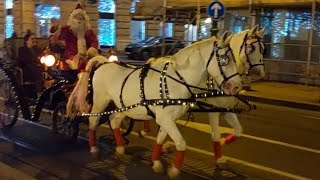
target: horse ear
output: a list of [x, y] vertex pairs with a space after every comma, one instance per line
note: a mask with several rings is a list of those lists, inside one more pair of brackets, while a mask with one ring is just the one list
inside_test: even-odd
[[226, 31], [219, 40], [218, 43], [218, 47], [222, 47], [221, 48], [228, 46], [233, 36], [233, 34], [232, 34], [228, 36], [228, 34]]
[[255, 34], [257, 35], [257, 36], [261, 38], [263, 38], [266, 28], [266, 26]]
[[252, 36], [256, 34], [258, 30], [258, 26], [257, 24], [254, 28], [249, 31], [249, 36]]
[[233, 34], [232, 34], [228, 36], [224, 43], [224, 46], [228, 46], [229, 45], [231, 40], [233, 36]]
[[226, 40], [228, 36], [228, 32], [226, 31], [225, 31], [222, 36], [218, 39], [218, 47], [222, 47], [224, 44], [224, 43]]

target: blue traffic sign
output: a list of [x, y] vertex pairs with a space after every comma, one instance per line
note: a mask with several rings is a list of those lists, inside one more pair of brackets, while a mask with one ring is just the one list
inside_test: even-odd
[[224, 17], [225, 13], [225, 8], [223, 4], [217, 0], [216, 0], [212, 2], [211, 2], [208, 7], [207, 12], [210, 17], [212, 17], [213, 20], [218, 20]]

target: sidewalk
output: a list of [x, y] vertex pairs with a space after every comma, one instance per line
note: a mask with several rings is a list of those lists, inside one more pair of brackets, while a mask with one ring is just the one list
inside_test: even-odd
[[268, 81], [260, 81], [251, 84], [250, 90], [246, 91], [243, 95], [253, 102], [259, 102], [263, 103], [290, 107], [303, 109], [316, 111], [320, 111], [320, 87], [301, 85], [303, 84], [296, 84], [284, 83]]
[[36, 180], [35, 178], [26, 174], [21, 171], [16, 169], [13, 167], [7, 165], [1, 162], [0, 163], [0, 179], [5, 180]]

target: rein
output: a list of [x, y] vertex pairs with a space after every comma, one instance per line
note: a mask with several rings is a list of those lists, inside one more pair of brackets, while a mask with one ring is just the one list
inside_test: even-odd
[[[223, 91], [213, 90], [213, 78], [209, 76], [207, 83], [207, 88], [203, 88], [196, 86], [191, 85], [187, 83], [176, 69], [175, 72], [179, 79], [167, 74], [167, 71], [170, 63], [169, 61], [164, 64], [162, 71], [152, 68], [150, 64], [146, 64], [140, 67], [131, 66], [123, 63], [115, 63], [126, 68], [133, 69], [125, 78], [122, 83], [120, 95], [119, 97], [122, 108], [110, 111], [99, 113], [78, 113], [78, 116], [97, 116], [108, 115], [117, 112], [122, 112], [139, 106], [143, 106], [147, 109], [147, 114], [155, 119], [154, 113], [150, 110], [149, 105], [161, 105], [164, 107], [168, 105], [190, 105], [189, 112], [240, 112], [241, 110], [227, 108], [217, 107], [201, 101], [197, 101], [196, 98], [221, 96], [224, 95]], [[127, 82], [128, 78], [135, 72], [141, 68], [141, 71], [139, 76], [140, 84], [140, 93], [141, 101], [138, 103], [129, 106], [125, 106], [123, 99], [123, 91], [124, 87]], [[150, 70], [160, 73], [160, 99], [146, 99], [145, 94], [144, 85], [144, 81], [147, 75]], [[167, 77], [174, 81], [184, 85], [188, 90], [191, 95], [191, 98], [185, 99], [170, 99], [169, 91], [167, 84]], [[239, 74], [240, 73], [236, 73], [228, 77], [224, 74], [220, 60], [220, 55], [218, 54], [218, 50], [223, 48], [217, 48], [217, 42], [215, 42], [213, 48], [206, 66], [207, 69], [216, 53], [218, 65], [220, 72], [224, 79], [219, 86], [219, 88], [227, 81], [231, 78]], [[193, 93], [191, 89], [192, 88], [198, 89], [206, 92], [198, 93]], [[234, 57], [231, 47], [230, 49], [229, 45], [226, 54], [230, 51]], [[194, 110], [196, 109], [191, 108], [197, 105], [200, 109]], [[107, 62], [103, 64], [110, 63], [111, 62]]]

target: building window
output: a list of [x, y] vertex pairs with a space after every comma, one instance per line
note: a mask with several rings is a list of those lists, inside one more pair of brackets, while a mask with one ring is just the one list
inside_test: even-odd
[[224, 27], [222, 31], [220, 29], [219, 34], [220, 34], [224, 32], [224, 31], [228, 31], [235, 34], [240, 32], [242, 31], [250, 28], [250, 18], [245, 16], [242, 16], [238, 15], [235, 11], [231, 13], [227, 13], [224, 18], [224, 23], [223, 27]]
[[5, 19], [5, 37], [8, 38], [12, 37], [14, 30], [14, 18], [12, 14], [13, 4], [13, 0], [6, 0], [5, 3], [6, 14]]
[[113, 0], [100, 0], [98, 6], [98, 12], [101, 13], [115, 13], [115, 4]]
[[211, 37], [212, 21], [212, 19], [210, 18], [205, 18], [207, 19], [202, 19], [200, 23], [200, 28], [199, 37], [200, 41], [202, 39], [206, 39]]
[[5, 9], [13, 9], [13, 0], [6, 0], [5, 3]]
[[115, 46], [116, 40], [115, 29], [116, 29], [114, 16], [115, 10], [115, 4], [113, 0], [100, 0], [98, 6], [99, 15], [98, 28], [98, 35], [99, 43], [101, 47], [108, 47]]
[[113, 19], [99, 19], [98, 23], [99, 29], [98, 40], [99, 38], [99, 44], [102, 46], [108, 46], [106, 47], [114, 46], [115, 44], [115, 20]]
[[244, 16], [233, 16], [231, 24], [233, 24], [233, 25], [230, 30], [233, 33], [238, 33], [244, 30], [249, 29], [249, 18]]
[[[267, 29], [264, 37], [264, 41], [272, 44], [267, 46], [267, 53], [265, 57], [269, 58], [278, 59], [292, 60], [301, 61], [306, 61], [308, 52], [308, 39], [311, 26], [311, 12], [302, 11], [296, 10], [282, 10], [273, 9], [269, 10], [264, 10], [264, 12], [260, 13], [258, 20], [261, 27], [266, 27]], [[291, 44], [299, 44], [297, 46]]]
[[191, 44], [195, 41], [197, 41], [197, 27], [195, 25], [189, 24], [185, 24], [184, 27], [185, 27], [184, 36], [184, 40], [186, 43], [186, 45], [190, 45]]
[[[167, 37], [173, 37], [173, 23], [169, 22], [170, 23], [165, 23], [165, 32], [164, 30], [165, 35], [164, 36]], [[163, 32], [162, 27], [163, 22], [162, 24], [161, 22], [159, 30], [159, 35], [162, 36], [163, 36]]]
[[140, 21], [132, 20], [130, 23], [130, 34], [131, 42], [139, 42], [145, 39], [146, 35], [145, 26], [146, 22], [144, 21]]
[[12, 37], [14, 30], [14, 21], [13, 23], [14, 17], [11, 15], [7, 15], [5, 18], [5, 37], [8, 38]]
[[50, 21], [52, 18], [59, 19], [60, 19], [60, 7], [55, 6], [51, 5], [36, 5], [35, 10], [35, 14], [37, 25], [36, 33], [38, 37], [47, 37], [49, 36], [49, 32], [51, 25]]
[[133, 0], [131, 4], [130, 11], [130, 13], [135, 13], [136, 7], [136, 3], [140, 2], [140, 0]]
[[312, 49], [311, 60], [312, 62], [319, 63], [320, 65], [320, 11], [316, 11], [314, 22], [313, 33], [312, 45], [313, 45]]

